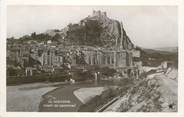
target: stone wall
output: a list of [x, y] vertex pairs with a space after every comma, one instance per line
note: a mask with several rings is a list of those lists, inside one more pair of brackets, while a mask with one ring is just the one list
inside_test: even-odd
[[[119, 67], [124, 67], [131, 66], [132, 64], [132, 62], [131, 53], [127, 53], [126, 51], [113, 51], [115, 50], [109, 51], [111, 50], [107, 51], [93, 51], [85, 50], [87, 51], [83, 51], [85, 58], [85, 63], [89, 65], [95, 65], [110, 67], [114, 68]], [[127, 57], [128, 56], [130, 57]]]

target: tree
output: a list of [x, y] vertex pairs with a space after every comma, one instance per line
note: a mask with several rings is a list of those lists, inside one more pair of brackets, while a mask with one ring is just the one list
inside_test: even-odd
[[54, 41], [60, 42], [58, 41], [61, 39], [61, 35], [57, 33], [56, 34], [54, 37], [52, 37], [53, 42]]
[[34, 38], [36, 37], [36, 32], [32, 32], [34, 33], [31, 33], [31, 37]]

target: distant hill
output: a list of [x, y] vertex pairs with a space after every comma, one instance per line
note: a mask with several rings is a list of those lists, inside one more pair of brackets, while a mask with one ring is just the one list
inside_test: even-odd
[[162, 51], [175, 53], [178, 52], [178, 47], [165, 47], [161, 48], [156, 48], [153, 50], [157, 50]]
[[178, 51], [174, 50], [174, 52], [172, 49], [172, 51], [168, 49], [169, 50], [163, 50], [165, 49], [160, 50], [150, 49], [140, 48], [141, 52], [141, 60], [143, 61], [143, 65], [148, 66], [158, 66], [162, 63], [160, 62], [167, 61], [172, 61], [174, 62], [176, 67], [177, 67], [178, 63]]

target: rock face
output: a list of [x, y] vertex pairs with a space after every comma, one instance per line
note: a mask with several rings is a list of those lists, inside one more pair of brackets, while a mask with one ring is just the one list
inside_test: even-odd
[[[131, 41], [127, 35], [126, 32], [123, 27], [123, 23], [113, 19], [108, 18], [106, 12], [97, 11], [93, 11], [93, 14], [81, 20], [80, 23], [76, 24], [69, 24], [66, 29], [67, 29], [65, 37], [64, 37], [66, 41], [64, 42], [67, 42], [73, 45], [85, 45], [92, 46], [107, 47], [123, 49], [133, 49], [134, 47], [133, 43]], [[61, 31], [57, 33], [60, 34], [61, 34], [62, 31]]]
[[[178, 103], [177, 98], [178, 95], [177, 90], [177, 80], [173, 80], [170, 76], [166, 76], [166, 74], [162, 73], [156, 73], [154, 74], [149, 75], [144, 79], [140, 80], [135, 86], [128, 90], [128, 91], [124, 97], [123, 95], [123, 98], [128, 97], [127, 100], [128, 101], [121, 101], [121, 105], [119, 108], [122, 110], [120, 111], [137, 112], [177, 112], [177, 107]], [[177, 70], [176, 69], [172, 72], [176, 72], [174, 73], [177, 74]], [[127, 104], [126, 102], [128, 102], [128, 106]]]

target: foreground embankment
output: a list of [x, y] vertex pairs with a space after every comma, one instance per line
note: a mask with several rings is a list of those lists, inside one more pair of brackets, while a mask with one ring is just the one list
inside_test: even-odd
[[127, 93], [118, 100], [113, 104], [106, 109], [105, 111], [124, 112], [170, 112], [177, 112], [178, 98], [178, 90], [177, 73], [178, 75], [177, 69], [173, 68], [169, 68], [167, 71], [163, 72], [157, 72], [147, 75], [145, 78], [137, 80], [135, 85], [129, 89], [128, 89]]

